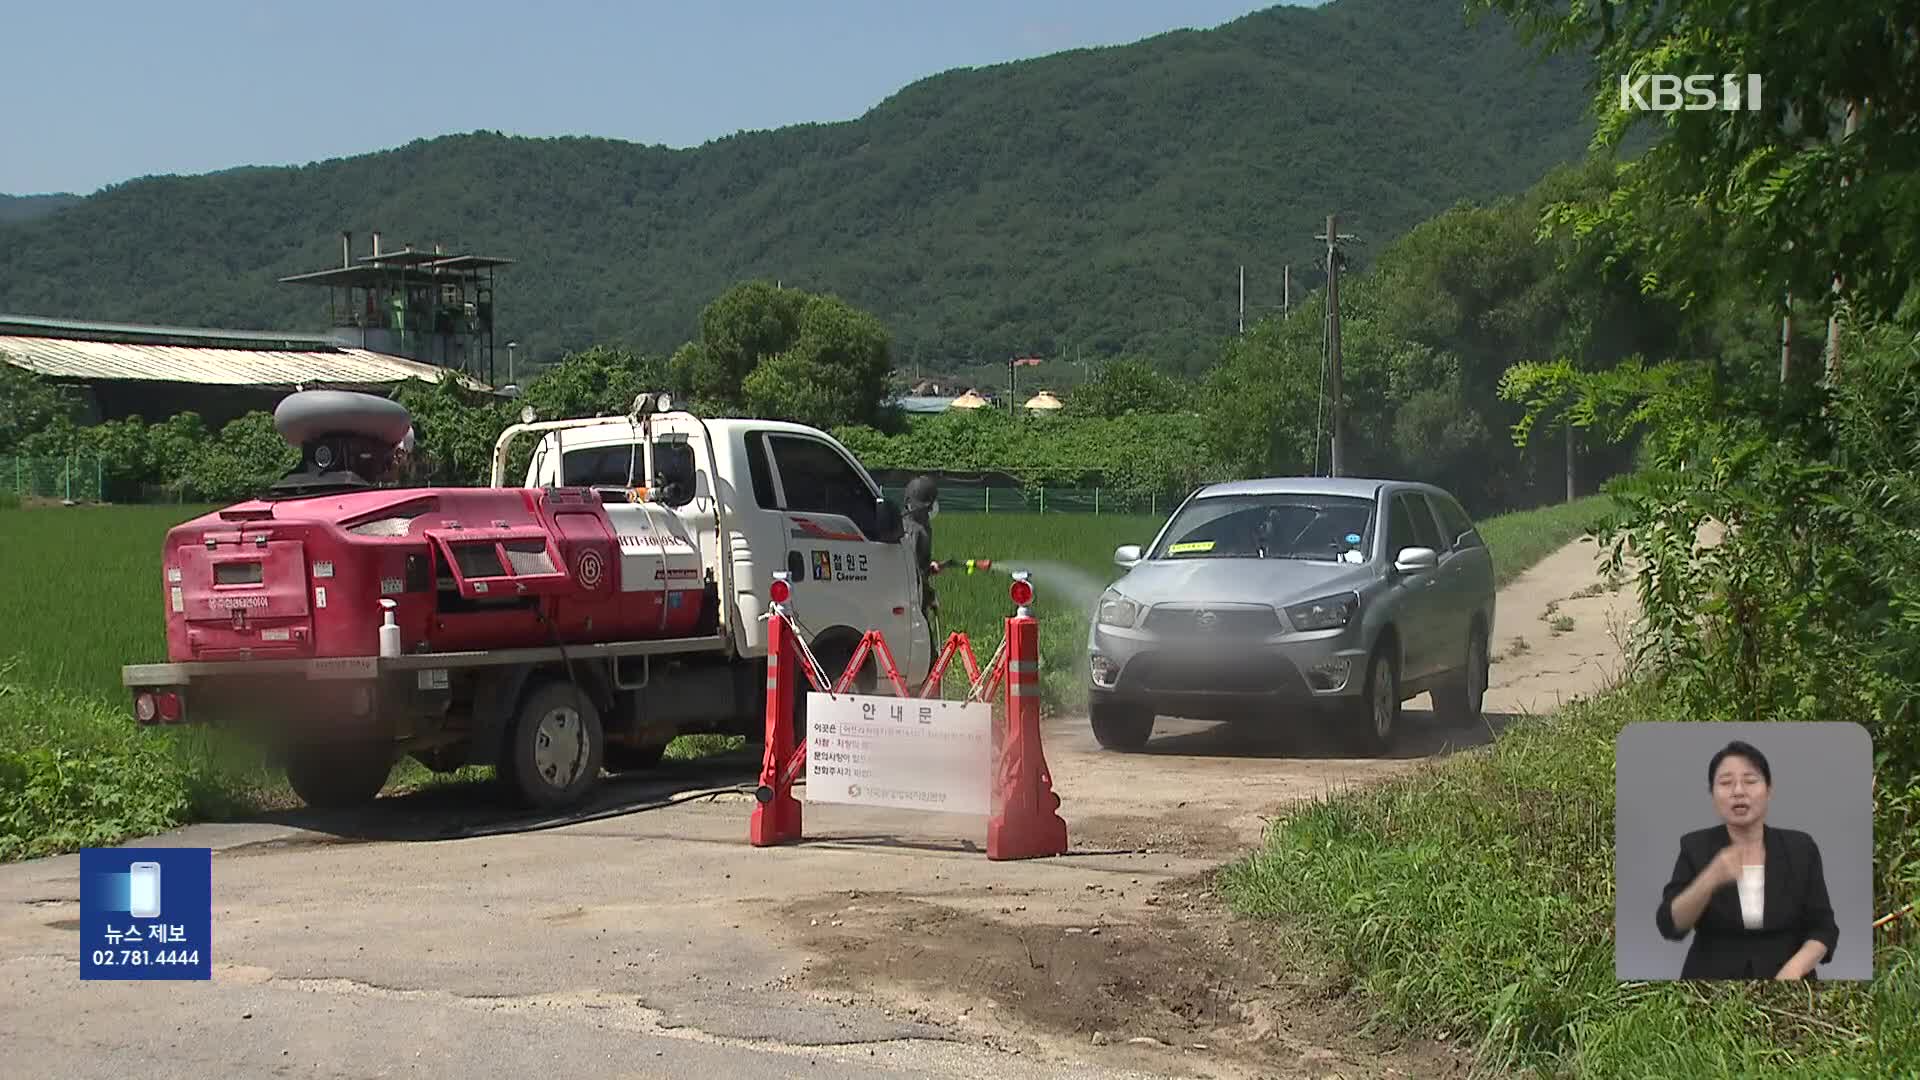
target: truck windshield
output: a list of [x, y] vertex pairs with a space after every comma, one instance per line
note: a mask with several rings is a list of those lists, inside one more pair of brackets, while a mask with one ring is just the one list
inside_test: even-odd
[[1245, 558], [1286, 558], [1333, 562], [1362, 562], [1371, 548], [1375, 508], [1372, 500], [1346, 496], [1274, 494], [1217, 496], [1195, 499], [1179, 512], [1151, 557], [1157, 559]]

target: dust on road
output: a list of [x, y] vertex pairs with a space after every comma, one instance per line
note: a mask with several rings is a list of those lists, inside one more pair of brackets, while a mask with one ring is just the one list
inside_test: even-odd
[[[1231, 918], [1208, 890], [1209, 871], [1258, 844], [1265, 825], [1295, 801], [1396, 775], [1604, 684], [1620, 667], [1613, 636], [1631, 614], [1631, 589], [1607, 590], [1587, 542], [1567, 547], [1501, 591], [1488, 725], [1474, 732], [1440, 730], [1420, 699], [1408, 704], [1406, 741], [1393, 759], [1344, 758], [1313, 734], [1165, 721], [1143, 754], [1102, 753], [1078, 717], [1049, 720], [1045, 744], [1074, 847], [1068, 857], [1008, 864], [984, 859], [982, 819], [808, 806], [806, 845], [757, 851], [744, 843], [750, 802], [738, 794], [526, 833], [436, 839], [505, 816], [456, 791], [395, 798], [355, 815], [288, 814], [267, 822], [193, 826], [147, 843], [215, 848], [215, 981], [154, 986], [77, 981], [77, 859], [70, 855], [0, 868], [0, 1031], [12, 1076], [122, 1076], [136, 1053], [144, 1075], [396, 1075], [821, 1076], [1441, 1076], [1465, 1070], [1453, 1048], [1366, 1031], [1334, 975], [1297, 962], [1287, 930]], [[751, 762], [686, 766], [611, 785], [602, 807], [650, 807], [676, 792], [750, 780]]]

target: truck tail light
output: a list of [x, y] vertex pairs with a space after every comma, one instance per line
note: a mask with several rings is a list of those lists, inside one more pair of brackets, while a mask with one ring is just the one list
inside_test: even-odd
[[150, 724], [154, 722], [157, 714], [157, 705], [155, 699], [155, 695], [149, 692], [143, 692], [136, 695], [134, 704], [136, 717], [139, 723]]
[[172, 692], [162, 692], [152, 695], [159, 718], [161, 722], [170, 724], [180, 722], [182, 715], [182, 708], [179, 694]]

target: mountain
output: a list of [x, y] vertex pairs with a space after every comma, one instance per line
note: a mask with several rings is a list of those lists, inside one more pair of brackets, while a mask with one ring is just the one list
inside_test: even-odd
[[519, 338], [528, 357], [615, 339], [664, 352], [693, 335], [699, 308], [733, 281], [755, 275], [838, 294], [879, 314], [894, 333], [898, 362], [938, 369], [1013, 355], [1144, 353], [1174, 368], [1198, 368], [1236, 321], [1239, 264], [1247, 264], [1248, 319], [1280, 305], [1282, 265], [1291, 263], [1296, 294], [1320, 284], [1314, 237], [1331, 211], [1364, 242], [1358, 259], [1455, 201], [1519, 191], [1586, 144], [1582, 69], [1534, 62], [1498, 19], [1469, 27], [1457, 4], [1438, 0], [1337, 0], [1320, 8], [1270, 8], [1217, 28], [934, 76], [910, 85], [856, 120], [739, 134], [684, 151], [594, 138], [524, 139], [486, 132], [416, 141], [398, 149], [300, 166], [128, 181], [0, 234], [0, 311], [118, 320], [316, 328], [327, 316], [319, 292], [274, 284], [276, 277], [339, 264], [339, 231], [383, 231], [384, 243], [513, 257], [498, 289], [499, 334]]
[[81, 201], [81, 196], [65, 193], [18, 195], [0, 194], [0, 224], [25, 221], [45, 216], [74, 203]]

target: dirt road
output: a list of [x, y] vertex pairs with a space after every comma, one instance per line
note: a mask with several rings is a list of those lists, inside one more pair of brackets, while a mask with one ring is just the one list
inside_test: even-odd
[[[1204, 873], [1258, 843], [1263, 824], [1293, 800], [1390, 775], [1450, 746], [1418, 701], [1409, 705], [1409, 737], [1394, 760], [1343, 759], [1312, 739], [1167, 721], [1143, 755], [1101, 753], [1076, 717], [1049, 722], [1046, 745], [1074, 843], [1067, 858], [996, 865], [983, 857], [983, 820], [808, 807], [809, 844], [756, 851], [745, 844], [748, 798], [738, 793], [647, 809], [672, 794], [750, 782], [751, 762], [709, 761], [611, 785], [598, 819], [486, 837], [466, 834], [516, 821], [459, 790], [383, 800], [369, 813], [190, 827], [146, 843], [214, 848], [215, 978], [211, 983], [80, 983], [77, 970], [77, 856], [0, 867], [0, 1039], [9, 1077], [124, 1077], [132, 1067], [143, 1077], [453, 1075], [818, 1077], [1437, 1076], [1459, 1069], [1458, 1056], [1442, 1045], [1397, 1045], [1363, 1033], [1329, 987], [1287, 960], [1287, 942], [1227, 915], [1206, 891]], [[1631, 589], [1568, 600], [1596, 580], [1590, 543], [1565, 548], [1501, 593], [1489, 730], [1601, 685], [1618, 664], [1608, 628], [1630, 611]]]

